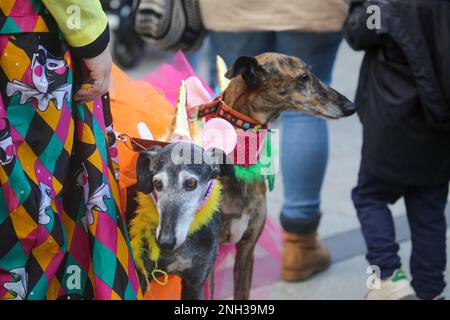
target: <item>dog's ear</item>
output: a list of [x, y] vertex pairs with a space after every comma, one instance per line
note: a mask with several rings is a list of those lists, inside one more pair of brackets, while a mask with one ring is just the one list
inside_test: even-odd
[[239, 75], [241, 75], [248, 87], [253, 88], [257, 87], [261, 81], [266, 71], [261, 67], [256, 58], [253, 57], [241, 56], [236, 61], [232, 67], [225, 75], [226, 78], [231, 79]]
[[152, 160], [158, 153], [162, 148], [159, 146], [154, 146], [150, 148], [141, 152], [140, 153], [137, 162], [136, 166], [137, 186], [137, 191], [142, 192], [147, 194], [153, 192], [153, 173], [150, 169], [150, 165]]
[[216, 148], [209, 148], [206, 153], [205, 161], [211, 165], [213, 176], [213, 178], [222, 177], [229, 177], [232, 181], [236, 181], [236, 177], [235, 175], [233, 163], [231, 159], [220, 149]]

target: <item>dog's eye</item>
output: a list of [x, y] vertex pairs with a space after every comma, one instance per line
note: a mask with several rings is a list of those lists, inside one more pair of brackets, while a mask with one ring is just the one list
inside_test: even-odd
[[159, 180], [155, 179], [154, 181], [153, 179], [153, 184], [154, 188], [158, 191], [161, 191], [163, 187], [163, 184], [161, 180]]
[[197, 186], [197, 180], [193, 178], [189, 178], [191, 179], [187, 179], [184, 183], [185, 188], [189, 190], [194, 190]]
[[309, 80], [309, 76], [306, 72], [304, 75], [303, 73], [300, 77], [299, 75], [298, 81], [302, 83], [304, 83], [308, 81]]

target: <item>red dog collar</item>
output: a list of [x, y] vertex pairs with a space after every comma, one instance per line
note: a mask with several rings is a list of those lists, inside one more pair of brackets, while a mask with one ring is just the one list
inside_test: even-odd
[[246, 130], [250, 129], [257, 130], [264, 126], [259, 121], [237, 111], [225, 103], [220, 96], [214, 100], [210, 103], [202, 105], [198, 110], [198, 119], [207, 117], [207, 121], [210, 118], [222, 118], [226, 120], [231, 123], [234, 127]]

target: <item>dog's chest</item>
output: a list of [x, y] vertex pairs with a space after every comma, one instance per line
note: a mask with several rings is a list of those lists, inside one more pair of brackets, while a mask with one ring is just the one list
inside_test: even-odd
[[188, 269], [192, 268], [192, 258], [188, 257], [184, 257], [180, 255], [176, 255], [176, 256], [172, 258], [166, 269], [170, 274], [180, 273]]
[[233, 188], [224, 183], [225, 187], [223, 195], [221, 210], [221, 218], [220, 241], [222, 243], [236, 243], [240, 241], [248, 229], [252, 227], [250, 224], [256, 220], [265, 219], [265, 192], [266, 192], [264, 183], [258, 183], [248, 184], [242, 183], [239, 188]]
[[193, 256], [189, 252], [185, 252], [182, 247], [181, 250], [177, 250], [176, 252], [161, 252], [160, 258], [158, 262], [158, 267], [162, 269], [171, 274], [179, 274], [193, 267]]

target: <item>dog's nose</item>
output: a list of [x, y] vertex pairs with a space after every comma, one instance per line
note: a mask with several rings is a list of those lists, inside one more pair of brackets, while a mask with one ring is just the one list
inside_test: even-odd
[[158, 240], [158, 245], [161, 250], [173, 250], [176, 244], [176, 240], [174, 236], [166, 235], [161, 235]]
[[349, 116], [355, 113], [356, 111], [356, 109], [355, 104], [350, 101], [346, 101], [343, 106], [342, 109], [342, 113], [343, 111], [344, 116]]

